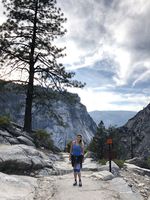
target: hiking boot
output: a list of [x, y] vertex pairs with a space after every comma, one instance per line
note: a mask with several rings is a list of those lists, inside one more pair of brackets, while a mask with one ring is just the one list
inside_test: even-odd
[[83, 182], [79, 181], [79, 187], [82, 187], [82, 183]]
[[77, 186], [77, 182], [76, 180], [73, 184], [73, 186]]

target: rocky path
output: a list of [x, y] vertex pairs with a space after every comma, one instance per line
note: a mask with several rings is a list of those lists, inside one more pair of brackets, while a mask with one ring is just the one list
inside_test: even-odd
[[70, 174], [62, 176], [59, 176], [55, 182], [56, 186], [56, 190], [55, 193], [52, 198], [54, 200], [77, 200], [75, 199], [82, 200], [84, 199], [89, 200], [116, 200], [130, 200], [130, 199], [134, 200], [143, 199], [137, 194], [133, 194], [133, 193], [129, 187], [128, 188], [124, 180], [120, 178], [116, 178], [111, 181], [103, 181], [97, 180], [93, 178], [90, 178], [90, 173], [92, 172], [83, 172], [83, 184], [82, 188], [81, 188], [77, 186], [72, 186], [72, 180], [73, 182], [72, 175]]
[[[83, 165], [82, 178], [83, 186], [81, 187], [72, 185], [73, 181], [73, 177], [71, 164], [68, 160], [68, 154], [62, 154], [62, 160], [56, 161], [55, 166], [58, 172], [58, 175], [46, 176], [42, 175], [38, 177], [34, 178], [26, 176], [12, 176], [1, 173], [0, 176], [0, 200], [78, 200], [138, 200], [145, 200], [137, 191], [132, 191], [132, 187], [129, 187], [128, 183], [121, 177], [115, 177], [105, 169], [99, 172], [99, 166], [89, 158], [86, 159]], [[146, 200], [150, 200], [148, 197]]]
[[[143, 200], [142, 196], [137, 192], [133, 192], [126, 182], [120, 177], [116, 177], [116, 178], [108, 172], [104, 171], [100, 172], [92, 172], [98, 168], [97, 163], [92, 163], [89, 159], [85, 160], [85, 164], [83, 166], [86, 170], [82, 172], [82, 179], [83, 185], [82, 187], [76, 186], [72, 186], [73, 181], [73, 177], [72, 173], [68, 173], [71, 171], [71, 167], [69, 161], [68, 163], [68, 158], [64, 153], [63, 158], [64, 156], [64, 161], [60, 161], [56, 163], [56, 167], [59, 168], [60, 175], [51, 177], [43, 178], [45, 179], [40, 181], [46, 183], [41, 186], [38, 194], [35, 199], [40, 200], [44, 199], [45, 200], [77, 200], [75, 199], [82, 200], [109, 200]], [[47, 191], [45, 196], [43, 199], [42, 194], [45, 195], [44, 191]], [[45, 189], [46, 184], [49, 185], [47, 189]], [[66, 173], [63, 175], [61, 174]]]

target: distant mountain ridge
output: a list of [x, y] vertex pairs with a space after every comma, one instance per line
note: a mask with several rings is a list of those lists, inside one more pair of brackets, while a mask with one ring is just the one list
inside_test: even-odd
[[93, 111], [89, 112], [90, 115], [96, 123], [97, 124], [102, 120], [107, 128], [108, 127], [110, 126], [110, 125], [119, 127], [124, 125], [130, 118], [134, 117], [137, 113], [138, 112], [132, 111], [123, 111], [119, 110], [121, 111]]

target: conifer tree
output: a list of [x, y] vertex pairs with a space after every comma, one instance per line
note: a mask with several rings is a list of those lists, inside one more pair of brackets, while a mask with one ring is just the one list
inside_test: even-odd
[[59, 48], [55, 45], [54, 40], [59, 37], [64, 35], [66, 31], [62, 25], [66, 20], [60, 8], [56, 8], [56, 0], [2, 0], [6, 11], [5, 14], [7, 17], [7, 21], [0, 26], [0, 62], [2, 70], [7, 66], [9, 70], [9, 73], [14, 71], [17, 75], [19, 70], [23, 77], [13, 81], [22, 83], [27, 86], [26, 95], [25, 111], [24, 122], [24, 130], [31, 133], [32, 123], [32, 108], [34, 89], [34, 85], [35, 83], [43, 86], [52, 88], [54, 90], [58, 90], [63, 89], [67, 87], [83, 87], [82, 83], [72, 79], [74, 73], [70, 72], [66, 72], [62, 64], [58, 63], [58, 59], [64, 56], [63, 52], [64, 48]]
[[89, 150], [90, 150], [95, 153], [96, 158], [98, 159], [102, 159], [104, 158], [105, 150], [106, 142], [107, 134], [105, 126], [103, 122], [104, 121], [100, 121], [99, 125], [98, 123], [97, 131], [91, 142], [89, 146]]

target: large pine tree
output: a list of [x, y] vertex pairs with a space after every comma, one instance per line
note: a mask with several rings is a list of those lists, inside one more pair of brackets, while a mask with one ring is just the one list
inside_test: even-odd
[[65, 88], [70, 86], [79, 87], [83, 87], [83, 84], [75, 80], [71, 80], [75, 73], [66, 72], [62, 64], [58, 64], [58, 59], [64, 56], [63, 52], [64, 48], [59, 48], [55, 45], [54, 40], [58, 37], [64, 35], [66, 31], [62, 25], [66, 20], [63, 15], [60, 8], [56, 8], [56, 0], [2, 0], [6, 11], [7, 21], [0, 26], [0, 57], [1, 69], [7, 66], [10, 71], [8, 72], [16, 71], [17, 75], [17, 71], [21, 71], [23, 80], [19, 79], [14, 81], [20, 82], [20, 81], [27, 85], [26, 100], [25, 108], [24, 127], [24, 131], [30, 132], [32, 127], [32, 108], [34, 88], [34, 84], [36, 79], [36, 84], [39, 83], [47, 87], [49, 87], [55, 90], [56, 89]]

